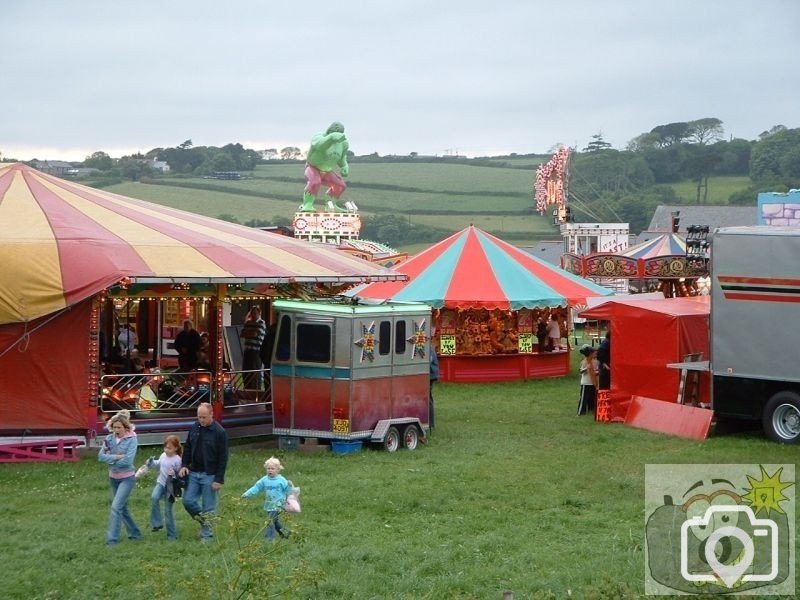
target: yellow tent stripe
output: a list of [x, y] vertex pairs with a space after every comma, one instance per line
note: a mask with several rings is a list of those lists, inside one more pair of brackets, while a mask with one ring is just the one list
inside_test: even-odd
[[33, 197], [23, 177], [23, 172], [18, 170], [13, 174], [13, 179], [0, 204], [0, 223], [3, 228], [4, 243], [0, 245], [0, 262], [4, 274], [0, 282], [0, 322], [26, 321], [32, 306], [36, 306], [36, 313], [44, 314], [64, 309], [65, 302], [57, 243], [45, 215]]
[[232, 276], [229, 272], [221, 268], [212, 261], [189, 245], [125, 216], [98, 205], [44, 179], [41, 179], [43, 185], [59, 196], [64, 202], [72, 206], [99, 225], [128, 243], [157, 276], [173, 276], [191, 273], [199, 273], [211, 277], [221, 277]]
[[[323, 267], [311, 261], [266, 243], [253, 240], [234, 234], [221, 231], [213, 225], [205, 225], [184, 220], [179, 217], [169, 215], [159, 211], [139, 206], [138, 210], [144, 215], [148, 215], [170, 224], [175, 225], [230, 245], [244, 249], [263, 259], [292, 271], [298, 276], [338, 276], [338, 272]], [[97, 194], [107, 200], [121, 206], [129, 207], [127, 198], [121, 201], [119, 197], [99, 190]], [[321, 248], [320, 251], [333, 257], [342, 263], [343, 253], [333, 249]], [[358, 266], [359, 272], [363, 272], [365, 268], [363, 261], [359, 260], [351, 264]]]

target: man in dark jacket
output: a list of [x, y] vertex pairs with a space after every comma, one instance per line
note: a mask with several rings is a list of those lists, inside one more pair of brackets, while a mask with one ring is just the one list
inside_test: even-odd
[[[217, 503], [218, 492], [224, 483], [224, 478], [228, 460], [228, 439], [225, 431], [220, 424], [214, 421], [212, 405], [208, 403], [201, 403], [197, 410], [197, 422], [191, 426], [183, 451], [181, 477], [189, 476], [183, 498], [183, 505], [192, 518], [201, 524], [201, 541], [206, 542], [213, 538], [212, 526]], [[202, 509], [199, 503], [202, 499]]]

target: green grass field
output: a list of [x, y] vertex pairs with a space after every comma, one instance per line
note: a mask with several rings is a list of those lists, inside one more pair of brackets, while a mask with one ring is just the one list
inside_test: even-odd
[[[436, 384], [437, 424], [429, 443], [414, 452], [365, 451], [344, 456], [279, 451], [273, 448], [234, 447], [221, 499], [216, 543], [199, 544], [197, 527], [180, 507], [175, 507], [180, 539], [169, 543], [163, 535], [150, 533], [147, 519], [152, 479], [140, 480], [131, 500], [132, 511], [146, 537], [141, 542], [124, 541], [112, 550], [103, 545], [109, 505], [105, 467], [90, 456], [75, 464], [0, 464], [0, 551], [3, 557], [3, 599], [157, 598], [307, 598], [500, 599], [507, 589], [517, 598], [638, 598], [644, 594], [644, 470], [647, 463], [798, 463], [798, 448], [771, 444], [759, 432], [713, 437], [700, 443], [575, 416], [579, 380], [573, 377], [502, 384]], [[284, 474], [301, 488], [302, 513], [288, 518], [292, 539], [269, 546], [260, 539], [264, 521], [260, 501], [239, 501], [238, 496], [261, 475], [265, 458], [276, 453], [286, 466]], [[143, 447], [138, 464], [156, 450]]]
[[[743, 176], [728, 176], [726, 177], [710, 177], [708, 183], [708, 205], [726, 205], [730, 196], [734, 193], [750, 186], [752, 182], [749, 177]], [[689, 181], [686, 181], [670, 185], [684, 204], [695, 204], [697, 196], [697, 183]]]
[[[346, 198], [358, 204], [361, 214], [397, 214], [407, 216], [410, 223], [431, 227], [440, 231], [440, 239], [471, 224], [501, 236], [506, 232], [518, 244], [532, 244], [541, 239], [557, 239], [559, 235], [549, 216], [541, 216], [534, 212], [531, 194], [533, 170], [474, 166], [444, 163], [367, 163], [353, 163]], [[299, 204], [305, 182], [302, 163], [260, 165], [250, 178], [234, 181], [222, 181], [199, 178], [167, 178], [158, 181], [164, 185], [141, 183], [124, 183], [105, 188], [109, 191], [213, 217], [229, 214], [244, 222], [254, 219], [272, 220], [277, 216], [291, 219]], [[185, 186], [214, 186], [213, 190]]]
[[[410, 224], [434, 228], [439, 233], [436, 242], [471, 224], [520, 245], [534, 245], [537, 241], [559, 239], [560, 235], [549, 215], [540, 215], [533, 210], [532, 187], [537, 159], [533, 157], [482, 159], [511, 167], [489, 167], [476, 164], [415, 162], [353, 162], [344, 199], [355, 202], [364, 216], [393, 214], [407, 217]], [[105, 188], [110, 191], [214, 217], [232, 214], [240, 223], [256, 219], [272, 221], [277, 217], [291, 219], [300, 202], [305, 181], [302, 162], [276, 162], [259, 166], [243, 180], [222, 181], [197, 177], [160, 179], [158, 185], [146, 183], [125, 183]], [[716, 177], [709, 180], [709, 204], [725, 204], [731, 194], [749, 185], [748, 177]], [[695, 183], [683, 182], [672, 185], [683, 204], [694, 204]], [[411, 252], [412, 246], [397, 249]]]

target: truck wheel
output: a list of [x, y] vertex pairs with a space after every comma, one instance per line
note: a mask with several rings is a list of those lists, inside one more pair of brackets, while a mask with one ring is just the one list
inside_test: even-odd
[[414, 451], [418, 447], [419, 441], [419, 430], [416, 425], [411, 424], [406, 427], [403, 434], [403, 439], [404, 447], [408, 450]]
[[388, 429], [385, 437], [383, 441], [383, 445], [384, 449], [388, 452], [394, 452], [398, 450], [400, 446], [400, 434], [397, 428], [391, 425]]
[[768, 401], [763, 414], [763, 426], [766, 433], [771, 439], [779, 443], [792, 444], [800, 443], [800, 395], [794, 392], [784, 391], [776, 394]]

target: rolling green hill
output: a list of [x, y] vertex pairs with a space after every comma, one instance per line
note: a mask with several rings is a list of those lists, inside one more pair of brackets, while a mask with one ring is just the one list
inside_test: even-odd
[[[532, 187], [534, 169], [476, 166], [446, 163], [394, 163], [354, 162], [343, 199], [355, 202], [364, 216], [387, 214], [407, 217], [409, 224], [426, 226], [436, 229], [435, 241], [471, 224], [521, 244], [533, 243], [542, 239], [557, 239], [559, 235], [549, 216], [540, 216], [533, 210]], [[231, 215], [241, 222], [257, 219], [272, 221], [276, 216], [291, 219], [299, 204], [305, 182], [302, 163], [261, 165], [245, 180], [225, 181], [196, 177], [147, 180], [141, 183], [125, 183], [107, 187], [108, 191], [210, 216]]]
[[[344, 199], [357, 203], [363, 217], [395, 215], [400, 217], [410, 225], [431, 228], [428, 236], [431, 244], [471, 224], [519, 245], [530, 245], [542, 240], [560, 238], [550, 215], [540, 215], [535, 212], [532, 197], [532, 185], [535, 172], [536, 158], [501, 158], [456, 162], [401, 162], [353, 161]], [[140, 183], [124, 183], [105, 188], [113, 192], [214, 217], [232, 217], [242, 223], [254, 220], [273, 222], [277, 219], [290, 220], [299, 205], [305, 181], [302, 161], [262, 164], [241, 180], [228, 181], [195, 177], [168, 177], [144, 180]], [[747, 187], [750, 183], [748, 177], [714, 177], [709, 180], [708, 204], [725, 204], [732, 193]], [[683, 204], [694, 204], [697, 184], [688, 181], [671, 185]], [[409, 242], [409, 248], [416, 248], [421, 244]], [[486, 162], [496, 162], [497, 166], [486, 166]]]

